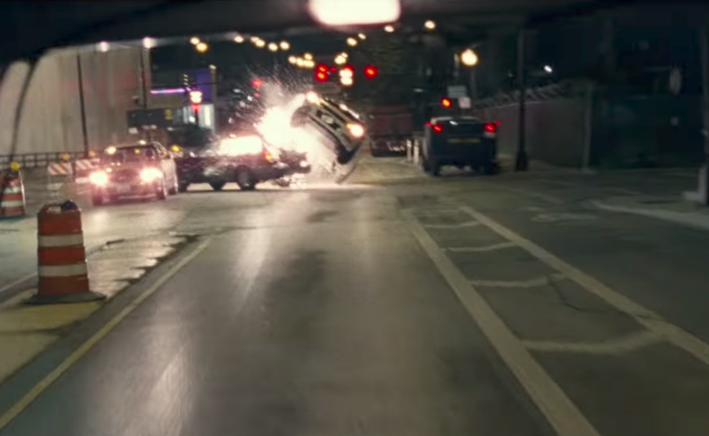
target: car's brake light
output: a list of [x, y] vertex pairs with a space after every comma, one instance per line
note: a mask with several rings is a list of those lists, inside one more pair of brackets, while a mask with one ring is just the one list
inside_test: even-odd
[[441, 125], [435, 124], [431, 126], [432, 130], [437, 133], [441, 133], [443, 132], [443, 128]]
[[495, 123], [488, 123], [484, 125], [484, 129], [486, 132], [495, 133], [497, 130], [497, 124]]

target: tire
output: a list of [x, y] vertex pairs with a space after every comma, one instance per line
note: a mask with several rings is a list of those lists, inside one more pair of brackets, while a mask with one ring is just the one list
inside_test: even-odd
[[480, 166], [479, 170], [482, 174], [487, 175], [495, 175], [498, 173], [498, 169], [496, 163], [494, 162], [489, 162]]
[[105, 204], [104, 198], [102, 195], [98, 194], [92, 194], [91, 199], [92, 205], [95, 206], [100, 206], [104, 204]]
[[255, 184], [253, 180], [252, 176], [250, 172], [247, 168], [238, 168], [236, 171], [236, 182], [241, 190], [248, 191], [255, 189]]
[[166, 200], [168, 194], [167, 193], [167, 189], [165, 183], [165, 182], [164, 178], [160, 184], [159, 189], [157, 192], [157, 199], [160, 200]]
[[177, 195], [177, 194], [179, 191], [179, 183], [176, 175], [175, 175], [173, 183], [173, 186], [169, 189], [168, 194], [171, 195]]
[[178, 184], [178, 188], [177, 189], [179, 193], [183, 193], [187, 191], [190, 184], [188, 183], [183, 182], [179, 182]]
[[226, 183], [225, 181], [212, 181], [214, 182], [209, 182], [209, 184], [213, 190], [218, 192], [222, 190]]

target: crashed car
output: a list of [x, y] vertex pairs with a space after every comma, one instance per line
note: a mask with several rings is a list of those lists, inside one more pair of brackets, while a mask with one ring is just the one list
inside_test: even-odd
[[99, 166], [89, 176], [92, 203], [96, 206], [124, 198], [138, 198], [153, 197], [160, 200], [166, 199], [167, 195], [177, 194], [179, 184], [175, 161], [171, 152], [159, 143], [141, 141], [141, 142], [107, 147], [101, 155]]
[[308, 174], [311, 169], [306, 153], [281, 149], [270, 145], [257, 132], [248, 132], [240, 134], [227, 136], [205, 148], [197, 150], [185, 150], [184, 156], [176, 159], [176, 163], [179, 182], [178, 188], [180, 192], [185, 192], [191, 184], [208, 183], [214, 191], [221, 191], [227, 183], [236, 183], [241, 190], [254, 190], [259, 183], [267, 181], [278, 181], [294, 174]]

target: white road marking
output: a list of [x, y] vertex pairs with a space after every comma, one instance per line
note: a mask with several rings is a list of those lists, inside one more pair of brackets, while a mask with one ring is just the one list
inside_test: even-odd
[[480, 223], [473, 221], [469, 221], [464, 223], [452, 224], [426, 224], [425, 227], [431, 229], [455, 229], [462, 228], [475, 227], [480, 225]]
[[532, 221], [543, 223], [549, 223], [561, 221], [573, 221], [594, 220], [598, 218], [594, 215], [586, 214], [562, 213], [551, 213], [549, 214], [540, 214], [533, 217]]
[[548, 341], [523, 341], [524, 346], [530, 350], [544, 352], [574, 353], [583, 354], [619, 354], [634, 351], [653, 344], [663, 342], [663, 338], [655, 332], [647, 330], [643, 330], [624, 337], [611, 339], [607, 341], [595, 343], [562, 342]]
[[516, 337], [442, 250], [410, 211], [402, 211], [403, 216], [415, 237], [492, 345], [499, 355], [559, 436], [600, 436], [597, 431]]
[[510, 242], [503, 242], [486, 246], [472, 247], [449, 247], [445, 250], [454, 253], [470, 253], [487, 252], [516, 247], [514, 243]]
[[604, 190], [621, 194], [626, 195], [641, 195], [641, 193], [636, 191], [629, 190], [624, 188], [620, 188], [605, 186], [598, 185], [594, 186], [586, 186], [579, 184], [574, 183], [548, 179], [540, 179], [539, 180], [546, 183], [561, 186], [582, 189], [586, 189], [590, 187]]
[[17, 286], [24, 282], [29, 280], [33, 278], [38, 274], [35, 273], [31, 273], [7, 284], [0, 287], [0, 294]]
[[482, 224], [486, 226], [504, 238], [513, 242], [549, 266], [559, 271], [591, 293], [599, 297], [615, 308], [633, 317], [635, 321], [664, 338], [670, 343], [687, 352], [709, 367], [709, 346], [698, 338], [677, 326], [670, 323], [659, 315], [619, 293], [599, 281], [567, 263], [539, 246], [515, 233], [479, 212], [469, 207], [460, 207]]
[[549, 276], [544, 276], [524, 281], [505, 281], [483, 280], [471, 280], [470, 282], [473, 286], [482, 287], [512, 288], [530, 288], [548, 285], [553, 281], [558, 281], [567, 278], [562, 274], [553, 274]]

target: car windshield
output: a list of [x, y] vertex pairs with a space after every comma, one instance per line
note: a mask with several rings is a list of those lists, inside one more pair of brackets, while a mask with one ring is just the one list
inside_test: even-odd
[[114, 163], [129, 162], [151, 160], [155, 160], [157, 157], [154, 147], [147, 145], [136, 145], [134, 146], [110, 147], [106, 149], [101, 157], [101, 161], [108, 163]]
[[0, 436], [709, 436], [709, 1], [499, 0], [0, 1], [0, 351]]

